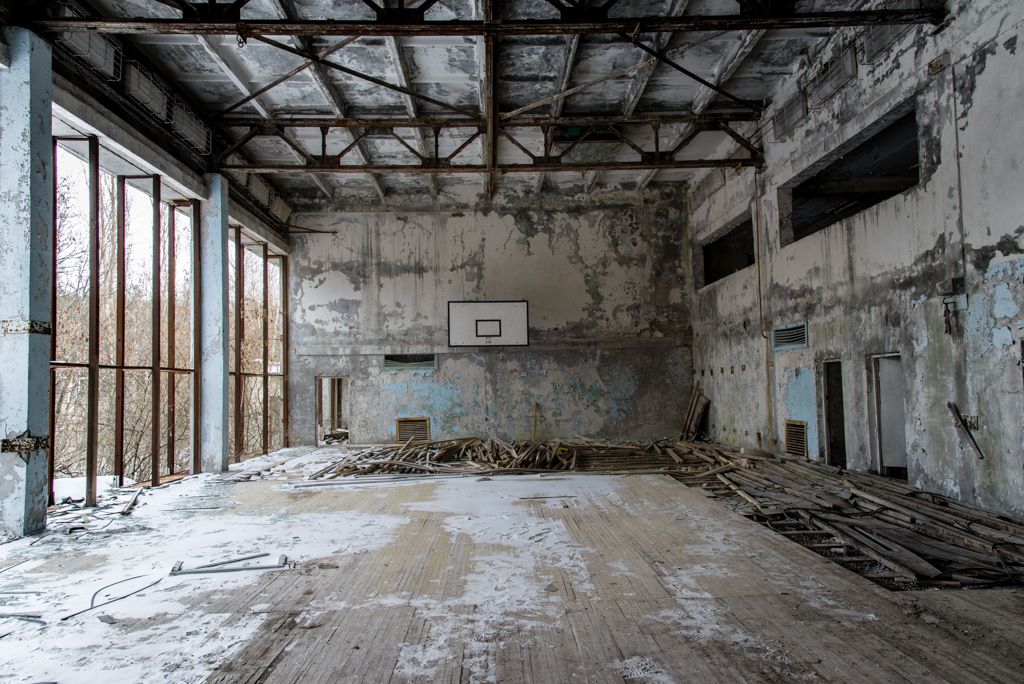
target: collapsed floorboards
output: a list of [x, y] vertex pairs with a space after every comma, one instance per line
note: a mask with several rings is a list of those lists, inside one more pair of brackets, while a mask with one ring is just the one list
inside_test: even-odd
[[[404, 519], [382, 547], [357, 553], [336, 552], [289, 572], [268, 573], [246, 592], [226, 594], [211, 610], [237, 615], [259, 612], [265, 619], [253, 638], [210, 677], [211, 682], [448, 681], [781, 681], [814, 677], [830, 681], [1017, 681], [1024, 638], [1024, 602], [1018, 590], [971, 592], [969, 601], [941, 600], [947, 593], [919, 592], [889, 593], [662, 475], [600, 476], [556, 474], [544, 477], [470, 478], [369, 485], [362, 489], [330, 488], [279, 491], [265, 481], [240, 485], [250, 506], [329, 508]], [[999, 605], [1002, 617], [993, 625], [986, 616]]]

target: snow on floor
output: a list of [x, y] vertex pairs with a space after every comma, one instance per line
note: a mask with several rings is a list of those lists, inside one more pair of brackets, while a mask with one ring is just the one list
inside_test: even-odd
[[[39, 614], [39, 620], [0, 617], [0, 680], [32, 682], [201, 682], [226, 656], [251, 636], [265, 618], [254, 613], [238, 619], [207, 611], [213, 598], [227, 589], [238, 589], [256, 581], [263, 571], [169, 577], [174, 562], [185, 561], [185, 567], [257, 553], [270, 554], [249, 564], [275, 563], [280, 554], [299, 562], [340, 553], [356, 553], [382, 547], [404, 518], [347, 511], [304, 513], [270, 513], [234, 508], [233, 485], [212, 475], [200, 475], [144, 492], [130, 517], [119, 514], [134, 490], [121, 490], [101, 500], [99, 508], [51, 517], [47, 534], [0, 545], [0, 615]], [[73, 617], [67, 617], [89, 606], [94, 595], [97, 604], [157, 583], [127, 598]], [[232, 467], [232, 473], [259, 466], [259, 458]], [[288, 456], [302, 460], [305, 455], [291, 449]], [[126, 580], [105, 590], [106, 584]]]

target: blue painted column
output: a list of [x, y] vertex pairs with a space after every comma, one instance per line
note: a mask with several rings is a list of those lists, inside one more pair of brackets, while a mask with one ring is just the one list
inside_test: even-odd
[[227, 179], [218, 173], [205, 176], [208, 191], [202, 203], [200, 224], [197, 238], [200, 244], [200, 263], [202, 284], [199, 302], [200, 310], [200, 344], [201, 348], [200, 369], [200, 446], [203, 472], [222, 472], [227, 470], [229, 453], [228, 396], [229, 383], [228, 250], [228, 213], [229, 193]]
[[52, 61], [50, 48], [37, 36], [26, 29], [3, 28], [0, 35], [9, 52], [9, 66], [0, 68], [0, 440], [0, 539], [11, 539], [43, 530], [48, 500], [47, 483], [49, 391], [53, 229], [53, 158], [51, 117], [52, 99]]

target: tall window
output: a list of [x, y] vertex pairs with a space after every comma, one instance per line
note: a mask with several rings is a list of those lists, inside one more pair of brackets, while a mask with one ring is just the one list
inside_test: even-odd
[[103, 170], [105, 154], [95, 137], [55, 138], [55, 230], [53, 311], [51, 346], [51, 495], [84, 493], [87, 506], [95, 503], [98, 477], [117, 485], [144, 482], [153, 483], [193, 471], [194, 335], [194, 257], [192, 231], [199, 203], [166, 201], [160, 176], [113, 175]]
[[230, 429], [229, 445], [233, 460], [238, 461], [250, 456], [267, 453], [286, 446], [287, 396], [285, 378], [287, 370], [286, 349], [286, 256], [270, 254], [268, 243], [250, 238], [238, 225], [231, 232], [232, 248], [229, 252], [229, 332], [231, 352]]

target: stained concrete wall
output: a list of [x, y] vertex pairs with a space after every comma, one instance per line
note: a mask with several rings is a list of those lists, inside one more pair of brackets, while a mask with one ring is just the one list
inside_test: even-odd
[[[333, 235], [311, 234], [295, 238], [290, 259], [290, 423], [292, 443], [311, 443], [315, 438], [315, 377], [349, 377], [351, 438], [358, 442], [393, 441], [396, 417], [429, 417], [434, 438], [492, 434], [504, 438], [530, 438], [536, 414], [538, 437], [602, 436], [616, 438], [665, 436], [679, 431], [691, 380], [688, 314], [684, 289], [686, 270], [681, 254], [685, 215], [681, 197], [672, 194], [614, 195], [595, 201], [585, 197], [535, 200], [532, 205], [511, 197], [487, 207], [421, 211], [320, 212], [295, 217], [302, 226], [337, 232]], [[448, 348], [446, 302], [450, 300], [508, 300], [529, 300], [530, 346], [525, 348]], [[437, 353], [438, 367], [432, 371], [383, 371], [384, 353]]]
[[[1024, 6], [1010, 0], [986, 3], [956, 2], [953, 23], [936, 36], [926, 27], [911, 30], [871, 64], [860, 49], [857, 77], [816, 109], [791, 133], [780, 138], [769, 132], [765, 141], [766, 170], [700, 181], [692, 195], [694, 238], [690, 243], [690, 258], [699, 257], [699, 245], [745, 212], [752, 211], [759, 231], [760, 263], [694, 292], [694, 371], [711, 399], [709, 424], [713, 437], [734, 444], [779, 446], [785, 419], [807, 420], [810, 458], [825, 459], [821, 362], [832, 359], [842, 360], [846, 442], [850, 467], [872, 471], [878, 467], [875, 403], [870, 371], [872, 354], [900, 353], [906, 382], [904, 393], [910, 482], [931, 491], [1012, 513], [1024, 513], [1024, 387], [1021, 364], [1024, 296], [1024, 131], [1018, 116], [1024, 105]], [[921, 181], [916, 187], [810, 236], [783, 246], [779, 189], [881, 119], [909, 103], [916, 104], [920, 144]], [[761, 334], [772, 326], [806, 320], [810, 330], [809, 349], [770, 353]], [[986, 458], [978, 459], [954, 427], [946, 403], [951, 401], [981, 422], [976, 437]], [[843, 32], [811, 60], [813, 71], [860, 34]], [[798, 73], [774, 100], [783, 103], [809, 73]], [[966, 297], [950, 297], [963, 281]], [[762, 128], [771, 132], [769, 110]]]

